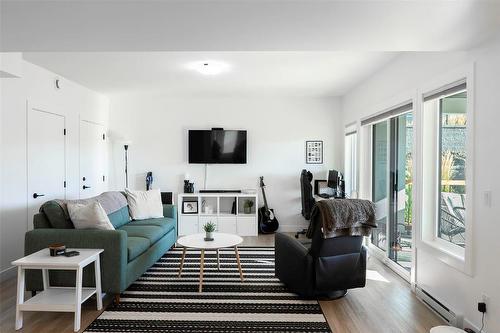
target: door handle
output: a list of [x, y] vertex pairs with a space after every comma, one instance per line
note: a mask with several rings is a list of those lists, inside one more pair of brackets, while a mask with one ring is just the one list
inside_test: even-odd
[[83, 185], [83, 190], [88, 189], [86, 188], [91, 188], [91, 186], [89, 186]]
[[33, 192], [33, 198], [35, 199], [39, 197], [45, 196], [45, 194], [39, 194], [35, 192], [34, 194]]

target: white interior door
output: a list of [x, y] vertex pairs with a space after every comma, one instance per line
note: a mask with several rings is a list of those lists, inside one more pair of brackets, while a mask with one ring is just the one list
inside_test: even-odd
[[99, 124], [81, 120], [80, 125], [80, 198], [86, 198], [98, 195], [106, 189], [105, 184], [106, 180], [105, 175], [105, 147], [104, 126]]
[[53, 199], [65, 199], [65, 117], [63, 116], [29, 107], [27, 117], [27, 160], [28, 182], [28, 228], [30, 231], [33, 227], [32, 223], [33, 215], [38, 212], [40, 205], [46, 201]]

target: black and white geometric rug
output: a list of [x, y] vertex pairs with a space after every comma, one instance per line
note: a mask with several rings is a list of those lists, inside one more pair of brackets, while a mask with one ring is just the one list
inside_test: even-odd
[[140, 278], [121, 295], [121, 303], [117, 306], [111, 305], [87, 328], [86, 332], [176, 332], [235, 332], [331, 332], [319, 305], [316, 300], [302, 300], [295, 294], [288, 292], [286, 288], [274, 275], [274, 247], [240, 247], [240, 255], [245, 281], [241, 283], [233, 249], [220, 249], [221, 270], [217, 270], [215, 251], [206, 251], [203, 292], [198, 293], [200, 250], [187, 250], [182, 277], [177, 277], [182, 249], [177, 247], [167, 253]]

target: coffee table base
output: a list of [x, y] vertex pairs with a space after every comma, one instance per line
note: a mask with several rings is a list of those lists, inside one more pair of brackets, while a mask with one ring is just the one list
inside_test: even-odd
[[[205, 253], [205, 249], [201, 249], [200, 262], [200, 266], [199, 287], [199, 291], [201, 294], [203, 287], [203, 281], [204, 265]], [[244, 278], [242, 269], [240, 259], [238, 248], [237, 246], [234, 246], [235, 253], [236, 259], [241, 281], [243, 282]], [[178, 277], [181, 277], [183, 267], [185, 259], [186, 251], [186, 247], [183, 247], [183, 251], [180, 264]], [[220, 270], [220, 266], [219, 249], [216, 249], [217, 259], [217, 269]]]

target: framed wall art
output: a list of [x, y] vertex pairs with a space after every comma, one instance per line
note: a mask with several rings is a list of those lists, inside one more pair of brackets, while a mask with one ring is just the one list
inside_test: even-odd
[[312, 140], [310, 141], [306, 141], [306, 163], [309, 164], [323, 164], [323, 141], [319, 140]]

